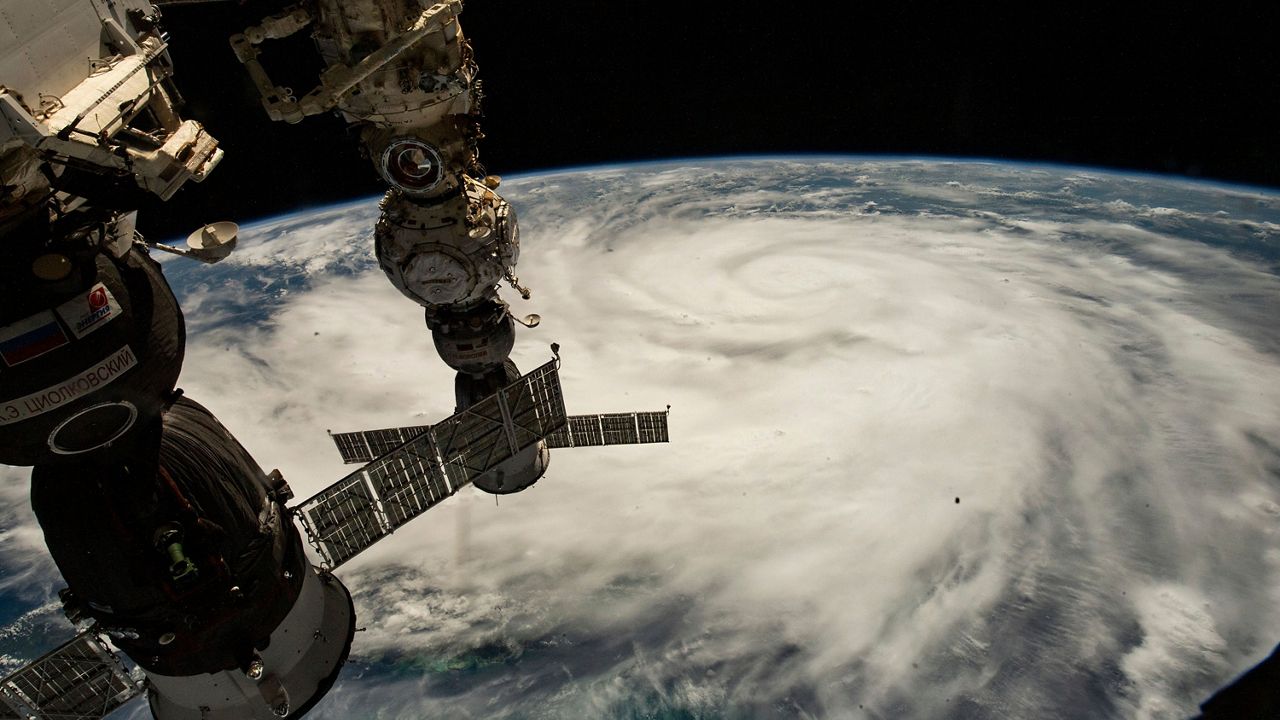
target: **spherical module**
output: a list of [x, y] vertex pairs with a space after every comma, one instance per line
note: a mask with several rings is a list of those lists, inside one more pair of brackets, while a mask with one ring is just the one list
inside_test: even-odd
[[449, 305], [460, 302], [470, 296], [476, 285], [476, 275], [468, 259], [452, 254], [444, 247], [427, 247], [412, 255], [403, 266], [402, 277], [407, 286], [412, 287], [421, 299], [435, 305]]
[[418, 200], [393, 189], [382, 202], [382, 213], [375, 232], [375, 251], [381, 268], [395, 287], [404, 295], [427, 308], [455, 306], [471, 307], [490, 298], [511, 265], [506, 215], [500, 217], [488, 206], [497, 204], [500, 199], [477, 181], [466, 178], [467, 191], [439, 200]]

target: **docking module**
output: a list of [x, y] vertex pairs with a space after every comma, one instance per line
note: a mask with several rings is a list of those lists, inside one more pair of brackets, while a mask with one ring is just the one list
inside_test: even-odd
[[[491, 493], [517, 493], [542, 477], [552, 448], [666, 442], [667, 412], [567, 416], [559, 380], [559, 355], [525, 375], [510, 360], [517, 325], [535, 327], [538, 317], [515, 318], [497, 292], [501, 282], [530, 297], [514, 273], [520, 250], [517, 216], [478, 161], [482, 91], [471, 47], [459, 26], [460, 0], [308, 0], [293, 6], [262, 0], [276, 11], [229, 40], [272, 119], [290, 122], [334, 111], [351, 124], [387, 188], [375, 234], [378, 263], [397, 290], [421, 306], [438, 354], [455, 372], [455, 414], [433, 425], [334, 434], [342, 459], [362, 467], [309, 499], [290, 506], [294, 495], [280, 471], [265, 472], [211, 412], [176, 388], [187, 342], [182, 311], [152, 251], [172, 252], [207, 263], [223, 261], [239, 241], [234, 223], [204, 225], [183, 250], [147, 241], [136, 230], [137, 209], [146, 198], [167, 199], [189, 182], [200, 182], [217, 167], [225, 151], [199, 122], [185, 117], [159, 9], [194, 0], [5, 0], [0, 24], [0, 463], [31, 467], [31, 504], [63, 580], [62, 607], [80, 634], [0, 681], [0, 718], [101, 718], [141, 694], [159, 720], [233, 720], [301, 717], [328, 692], [349, 654], [357, 621], [350, 595], [334, 572], [341, 564], [469, 484]], [[299, 98], [268, 75], [270, 41], [306, 31], [325, 67], [314, 89]]]

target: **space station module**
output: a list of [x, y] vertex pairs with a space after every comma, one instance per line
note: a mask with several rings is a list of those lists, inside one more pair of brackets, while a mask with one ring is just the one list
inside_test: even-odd
[[[67, 616], [88, 630], [72, 649], [16, 674], [0, 685], [0, 717], [98, 717], [144, 689], [154, 715], [162, 720], [298, 717], [325, 694], [348, 654], [355, 624], [350, 595], [334, 577], [310, 564], [284, 505], [291, 493], [279, 474], [266, 474], [210, 412], [175, 390], [186, 346], [183, 316], [159, 266], [144, 249], [135, 230], [135, 210], [146, 197], [167, 199], [186, 183], [203, 181], [223, 157], [217, 141], [196, 120], [184, 119], [159, 14], [147, 0], [6, 0], [0, 16], [0, 463], [33, 467], [30, 499], [51, 554], [68, 586], [61, 594]], [[85, 672], [93, 658], [110, 652], [91, 638], [107, 638], [135, 662], [142, 681], [117, 672]]]

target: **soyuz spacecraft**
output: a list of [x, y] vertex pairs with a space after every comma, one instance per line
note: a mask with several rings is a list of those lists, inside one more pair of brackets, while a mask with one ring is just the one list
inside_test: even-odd
[[[234, 247], [237, 228], [226, 222], [197, 230], [183, 251], [147, 243], [135, 230], [136, 208], [148, 196], [165, 199], [214, 170], [224, 151], [200, 123], [184, 117], [157, 2], [146, 0], [6, 0], [0, 15], [0, 463], [32, 467], [31, 503], [67, 588], [60, 594], [65, 613], [83, 631], [71, 641], [0, 681], [0, 718], [101, 718], [142, 693], [160, 720], [300, 717], [330, 689], [350, 650], [356, 619], [350, 596], [333, 571], [345, 561], [469, 484], [491, 493], [517, 493], [543, 476], [551, 448], [666, 442], [667, 412], [567, 416], [559, 380], [559, 357], [523, 375], [509, 358], [517, 324], [534, 327], [536, 315], [517, 320], [496, 289], [504, 281], [528, 298], [514, 273], [520, 250], [516, 215], [478, 161], [481, 92], [471, 48], [459, 27], [460, 0], [310, 0], [272, 14], [230, 40], [271, 118], [292, 123], [318, 113], [337, 113], [352, 125], [388, 189], [375, 233], [378, 263], [398, 290], [422, 307], [439, 356], [456, 371], [456, 414], [433, 425], [333, 434], [343, 460], [363, 466], [311, 498], [291, 507], [292, 493], [280, 472], [266, 473], [208, 410], [176, 389], [185, 343], [183, 315], [150, 249], [161, 249], [216, 263]], [[269, 78], [270, 40], [308, 31], [326, 68], [313, 90], [299, 97]], [[321, 560], [315, 566], [304, 549], [304, 532]], [[137, 665], [126, 671], [112, 645]]]

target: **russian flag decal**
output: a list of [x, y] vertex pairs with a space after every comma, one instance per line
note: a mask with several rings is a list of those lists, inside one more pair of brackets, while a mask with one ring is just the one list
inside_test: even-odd
[[8, 326], [0, 328], [0, 357], [7, 366], [12, 367], [45, 354], [68, 343], [68, 338], [57, 321], [52, 311], [45, 310]]

